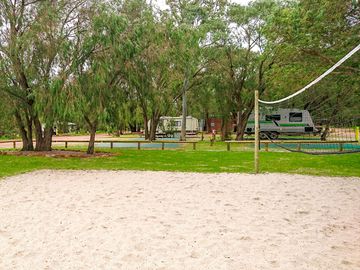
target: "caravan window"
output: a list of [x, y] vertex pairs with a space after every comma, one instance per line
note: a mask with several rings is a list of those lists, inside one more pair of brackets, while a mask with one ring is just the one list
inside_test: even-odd
[[289, 122], [302, 122], [302, 113], [298, 113], [292, 112], [289, 115]]
[[281, 119], [281, 115], [275, 114], [277, 115], [266, 115], [265, 117], [267, 122], [268, 121], [275, 121], [273, 120], [277, 121], [280, 121]]
[[180, 127], [181, 125], [181, 121], [175, 121], [175, 127]]

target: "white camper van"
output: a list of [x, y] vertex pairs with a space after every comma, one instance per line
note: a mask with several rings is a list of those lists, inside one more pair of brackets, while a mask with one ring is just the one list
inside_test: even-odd
[[[162, 116], [157, 127], [156, 133], [158, 134], [162, 134], [175, 133], [181, 132], [182, 120], [182, 116], [177, 117], [163, 116]], [[195, 133], [199, 131], [199, 123], [198, 119], [191, 116], [187, 116], [186, 119], [186, 132], [189, 133]], [[148, 123], [149, 127], [150, 125], [150, 120]]]
[[[311, 134], [315, 135], [319, 133], [319, 130], [315, 127], [312, 119], [310, 114], [307, 110], [291, 109], [280, 109], [276, 111], [264, 112], [260, 112], [260, 139], [268, 139], [268, 137], [272, 139], [277, 139], [280, 134], [287, 135], [296, 135]], [[249, 118], [245, 131], [246, 134], [254, 134], [254, 113], [252, 113]]]

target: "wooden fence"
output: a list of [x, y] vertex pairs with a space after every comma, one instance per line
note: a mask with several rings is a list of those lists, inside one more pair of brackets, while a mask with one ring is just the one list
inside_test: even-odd
[[[161, 149], [164, 150], [166, 144], [192, 144], [193, 151], [194, 150], [196, 150], [196, 145], [199, 141], [179, 141], [165, 140], [153, 141], [135, 140], [131, 141], [115, 140], [95, 140], [95, 143], [108, 143], [111, 149], [113, 149], [115, 143], [133, 144], [137, 144], [137, 149], [140, 150], [141, 148], [141, 144], [161, 144]], [[68, 148], [69, 143], [89, 143], [89, 140], [53, 140], [52, 143], [64, 143], [65, 148]], [[16, 149], [16, 144], [22, 142], [19, 140], [8, 140], [4, 141], [0, 141], [0, 145], [2, 143], [12, 143], [14, 149]]]
[[[166, 144], [192, 144], [192, 149], [196, 151], [196, 146], [199, 141], [178, 141], [166, 140], [152, 141], [136, 140], [132, 141], [114, 140], [95, 140], [95, 143], [104, 143], [109, 144], [110, 148], [113, 149], [115, 143], [128, 144], [136, 144], [139, 151], [142, 144], [161, 144], [161, 149], [164, 151]], [[297, 144], [297, 149], [299, 152], [304, 144], [338, 144], [338, 148], [341, 153], [344, 149], [344, 144], [349, 143], [355, 143], [358, 141], [322, 141], [308, 140], [310, 141], [302, 140], [282, 140], [271, 142], [273, 141], [263, 140], [259, 143], [264, 146], [265, 151], [268, 152], [270, 144]], [[89, 140], [53, 140], [53, 143], [64, 143], [66, 149], [70, 143], [76, 144], [77, 143], [89, 143]], [[231, 151], [231, 144], [254, 144], [254, 141], [248, 140], [243, 140], [241, 141], [225, 141], [227, 151]], [[21, 140], [5, 140], [0, 142], [0, 144], [7, 143], [12, 143], [13, 148], [16, 148], [17, 143], [21, 143]], [[210, 142], [210, 146], [214, 144], [214, 142]]]
[[[296, 149], [297, 151], [301, 151], [302, 145], [307, 144], [338, 144], [339, 151], [342, 152], [344, 149], [344, 144], [351, 143], [357, 143], [357, 141], [330, 141], [308, 140], [282, 140], [271, 142], [273, 141], [265, 140], [261, 140], [260, 142], [260, 146], [261, 144], [265, 146], [265, 151], [268, 152], [269, 150], [269, 144], [275, 144], [273, 145], [280, 144], [278, 145], [285, 144], [296, 144]], [[231, 144], [254, 144], [254, 141], [247, 141], [241, 140], [243, 141], [224, 141], [227, 145], [227, 151], [231, 151]]]

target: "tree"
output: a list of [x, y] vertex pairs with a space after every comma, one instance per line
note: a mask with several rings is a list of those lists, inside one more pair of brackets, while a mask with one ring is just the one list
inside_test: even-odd
[[[272, 18], [268, 20], [266, 31], [267, 38], [278, 52], [277, 60], [272, 69], [267, 76], [273, 90], [268, 92], [265, 98], [276, 97], [283, 97], [294, 92], [307, 84], [326, 70], [352, 49], [359, 43], [358, 35], [360, 28], [360, 6], [351, 1], [329, 0], [313, 1], [305, 0], [300, 2], [290, 2], [284, 5], [282, 9], [278, 9]], [[334, 71], [330, 76], [307, 91], [305, 95], [298, 96], [293, 102], [298, 106], [302, 105], [311, 112], [314, 119], [326, 119], [325, 126], [325, 132], [321, 135], [324, 140], [330, 125], [342, 119], [349, 119], [353, 115], [360, 111], [359, 104], [352, 101], [358, 94], [360, 65], [359, 64], [360, 55], [356, 54]]]
[[278, 6], [272, 1], [255, 1], [246, 6], [235, 4], [230, 5], [225, 16], [221, 30], [213, 33], [214, 38], [212, 45], [207, 49], [207, 53], [214, 58], [210, 61], [207, 80], [214, 92], [215, 98], [219, 113], [222, 119], [222, 138], [223, 140], [229, 137], [228, 123], [236, 118], [236, 139], [239, 140], [243, 139], [245, 127], [254, 105], [254, 91], [258, 89], [261, 93], [265, 91], [266, 87], [264, 73], [270, 69], [274, 61], [275, 53], [266, 41], [263, 31], [266, 24], [266, 19], [271, 16]]
[[81, 14], [82, 9], [86, 7], [86, 1], [81, 0], [37, 1], [20, 1], [0, 0], [0, 71], [4, 76], [5, 86], [0, 90], [11, 98], [17, 107], [14, 113], [23, 143], [23, 150], [33, 150], [33, 132], [35, 132], [36, 142], [36, 151], [51, 150], [51, 144], [53, 132], [53, 126], [60, 108], [56, 106], [58, 95], [68, 80], [77, 61], [76, 57], [78, 46], [76, 35], [82, 31], [84, 26]]
[[198, 75], [204, 72], [207, 60], [202, 57], [203, 48], [203, 44], [206, 40], [206, 35], [208, 32], [209, 22], [214, 14], [220, 9], [216, 2], [208, 1], [197, 1], [189, 0], [183, 1], [174, 0], [169, 1], [170, 11], [169, 15], [172, 21], [172, 44], [174, 52], [174, 56], [173, 60], [176, 68], [180, 74], [181, 84], [179, 91], [181, 93], [182, 101], [182, 122], [180, 140], [185, 141], [186, 139], [186, 118], [188, 109], [187, 106], [187, 92], [197, 83]]
[[171, 29], [167, 18], [161, 14], [157, 16], [149, 5], [141, 1], [133, 1], [126, 5], [123, 11], [124, 16], [126, 16], [133, 28], [133, 36], [130, 40], [135, 47], [133, 56], [126, 62], [126, 67], [123, 71], [123, 76], [128, 87], [128, 97], [136, 99], [142, 114], [143, 118], [145, 134], [145, 139], [155, 140], [156, 130], [159, 123], [160, 117], [168, 112], [174, 104], [176, 97], [174, 97], [174, 81], [176, 81], [176, 71], [174, 67], [174, 62], [171, 45]]
[[66, 108], [66, 112], [71, 117], [75, 118], [78, 122], [85, 121], [90, 133], [90, 138], [87, 153], [93, 154], [97, 128], [102, 123], [106, 123], [106, 119], [111, 118], [116, 118], [110, 114], [115, 112], [115, 108], [121, 105], [122, 98], [121, 94], [124, 87], [121, 75], [124, 68], [127, 57], [131, 56], [132, 45], [127, 39], [130, 33], [126, 31], [128, 25], [126, 19], [122, 16], [102, 5], [96, 7], [91, 18], [91, 24], [82, 40], [81, 54], [86, 55], [78, 65], [72, 81], [67, 86], [66, 96], [63, 100], [62, 106]]

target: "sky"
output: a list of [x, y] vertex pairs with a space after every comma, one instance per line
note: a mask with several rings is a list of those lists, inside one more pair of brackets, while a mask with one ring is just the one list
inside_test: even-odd
[[[161, 9], [166, 9], [166, 6], [168, 5], [165, 4], [166, 0], [156, 0], [154, 1], [153, 2], [153, 3], [157, 3], [158, 7]], [[239, 3], [245, 5], [249, 3], [251, 1], [249, 0], [232, 0], [231, 2], [235, 3]]]

